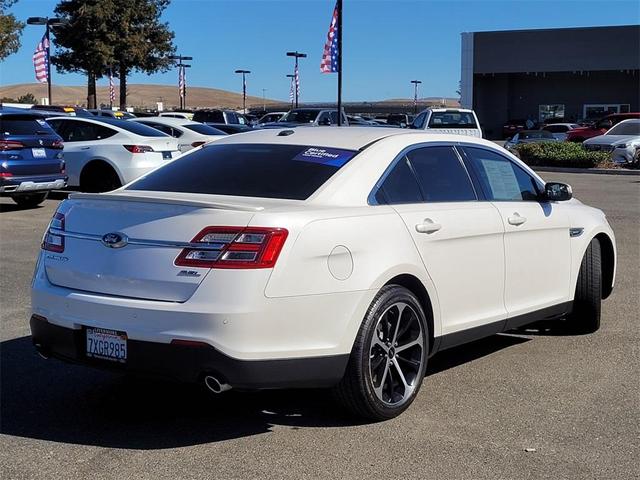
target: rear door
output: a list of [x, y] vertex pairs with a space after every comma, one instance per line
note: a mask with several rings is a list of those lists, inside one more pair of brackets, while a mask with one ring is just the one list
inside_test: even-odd
[[414, 148], [402, 154], [387, 175], [375, 196], [376, 202], [391, 204], [402, 218], [422, 258], [427, 271], [435, 284], [441, 309], [443, 334], [449, 334], [475, 327], [487, 326], [495, 332], [501, 331], [506, 315], [504, 303], [504, 277], [503, 224], [497, 211], [489, 202], [480, 202], [464, 165], [451, 145]]
[[505, 276], [505, 304], [510, 317], [516, 316], [566, 302], [569, 297], [570, 268], [571, 262], [569, 227], [569, 217], [565, 207], [561, 203], [540, 201], [540, 195], [543, 185], [536, 179], [509, 158], [489, 149], [465, 146], [463, 150], [469, 163], [475, 171], [485, 195], [499, 211], [505, 229], [504, 240], [506, 265]]

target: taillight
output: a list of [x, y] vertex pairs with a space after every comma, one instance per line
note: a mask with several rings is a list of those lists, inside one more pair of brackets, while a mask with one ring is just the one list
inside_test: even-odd
[[63, 142], [59, 140], [55, 140], [52, 144], [50, 148], [55, 149], [63, 149], [64, 147]]
[[154, 151], [151, 146], [141, 145], [123, 145], [123, 147], [132, 153], [141, 153], [152, 152]]
[[25, 148], [25, 146], [22, 142], [10, 140], [0, 140], [0, 151], [15, 150], [21, 149]]
[[243, 269], [272, 268], [275, 264], [288, 235], [288, 230], [280, 228], [245, 227], [207, 227], [197, 234], [190, 243], [203, 245], [196, 245], [183, 249], [175, 261], [175, 266], [185, 266], [209, 268], [236, 268]]
[[195, 148], [205, 144], [207, 142], [203, 141], [196, 141], [191, 144], [191, 146]]
[[43, 239], [41, 247], [44, 250], [60, 253], [64, 252], [65, 244], [64, 236], [55, 232], [63, 232], [65, 229], [65, 218], [63, 213], [56, 212], [52, 218]]
[[60, 173], [62, 174], [66, 174], [66, 164], [64, 160], [63, 159], [60, 163]]
[[12, 173], [8, 172], [0, 172], [0, 178], [10, 178], [14, 175]]

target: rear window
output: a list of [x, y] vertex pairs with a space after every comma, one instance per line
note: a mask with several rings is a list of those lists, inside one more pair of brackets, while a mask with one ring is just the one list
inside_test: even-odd
[[194, 114], [193, 120], [197, 122], [225, 123], [225, 119], [223, 113], [220, 111], [199, 111]]
[[113, 119], [100, 119], [100, 121], [109, 124], [138, 135], [148, 137], [165, 137], [170, 136], [156, 129], [140, 123], [134, 122], [117, 120]]
[[42, 119], [27, 115], [12, 115], [10, 116], [4, 116], [0, 117], [0, 134], [8, 136], [13, 135], [55, 135], [55, 133], [47, 123]]
[[520, 132], [520, 139], [524, 140], [527, 139], [550, 139], [554, 138], [551, 132], [544, 130], [537, 131], [524, 131]]
[[313, 146], [260, 144], [226, 144], [224, 145], [209, 145], [148, 174], [131, 184], [127, 189], [132, 190], [176, 192], [303, 200], [309, 197], [355, 155], [356, 151]]
[[443, 112], [433, 112], [429, 121], [428, 128], [457, 128], [474, 129], [478, 128], [472, 113], [469, 112], [445, 111]]
[[196, 123], [192, 124], [184, 125], [181, 126], [197, 133], [204, 135], [226, 135], [226, 133], [216, 128], [203, 124]]

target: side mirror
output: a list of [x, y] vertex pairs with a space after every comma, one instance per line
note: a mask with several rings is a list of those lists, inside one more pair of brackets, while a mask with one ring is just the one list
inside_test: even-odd
[[572, 190], [570, 185], [558, 182], [549, 182], [545, 184], [545, 190], [544, 195], [546, 200], [553, 201], [566, 201], [572, 199]]

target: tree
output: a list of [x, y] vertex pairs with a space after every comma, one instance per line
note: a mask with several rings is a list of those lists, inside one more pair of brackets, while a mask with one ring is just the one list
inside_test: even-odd
[[61, 51], [51, 60], [63, 71], [84, 72], [88, 77], [88, 106], [95, 109], [96, 101], [96, 80], [107, 74], [111, 67], [120, 80], [120, 108], [126, 108], [127, 84], [127, 75], [133, 71], [142, 71], [149, 74], [167, 70], [173, 62], [166, 58], [176, 50], [173, 44], [174, 35], [166, 23], [161, 22], [160, 17], [169, 4], [171, 0], [61, 0], [56, 7], [55, 12], [57, 16], [65, 19], [67, 23], [55, 29], [55, 42]]
[[87, 74], [87, 107], [96, 108], [96, 80], [104, 75], [107, 71], [114, 58], [114, 51], [112, 43], [113, 34], [109, 29], [108, 19], [114, 16], [122, 0], [61, 0], [54, 10], [57, 17], [62, 18], [65, 22], [53, 30], [57, 53], [51, 60], [61, 71], [78, 72]]
[[37, 99], [36, 98], [32, 93], [29, 92], [24, 95], [20, 96], [17, 100], [17, 103], [31, 104], [35, 104], [37, 103]]
[[18, 0], [0, 0], [0, 61], [1, 61], [18, 50], [20, 46], [20, 36], [24, 27], [24, 23], [17, 20], [13, 14], [6, 13], [9, 7], [13, 5]]
[[171, 0], [118, 0], [119, 7], [115, 16], [109, 18], [110, 27], [112, 32], [117, 32], [113, 39], [114, 54], [120, 85], [120, 109], [126, 109], [127, 87], [127, 75], [133, 71], [140, 71], [149, 74], [161, 71], [167, 71], [173, 62], [167, 58], [176, 51], [173, 42], [174, 34], [169, 28], [168, 23], [162, 23], [160, 17], [169, 4]]

